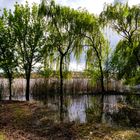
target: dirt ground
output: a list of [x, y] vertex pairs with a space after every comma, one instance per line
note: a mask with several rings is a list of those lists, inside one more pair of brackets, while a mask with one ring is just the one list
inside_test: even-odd
[[53, 112], [46, 106], [38, 104], [35, 102], [31, 103], [27, 102], [11, 101], [0, 101], [0, 140], [140, 140], [140, 128], [115, 127], [108, 126], [104, 124], [91, 123], [83, 124], [78, 124], [74, 122], [68, 123], [59, 123], [54, 122], [52, 118]]

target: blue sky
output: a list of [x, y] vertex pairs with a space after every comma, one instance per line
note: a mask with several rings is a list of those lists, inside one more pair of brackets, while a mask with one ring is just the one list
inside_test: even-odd
[[[124, 3], [125, 2], [129, 2], [127, 3], [131, 6], [136, 4], [140, 4], [140, 0], [56, 0], [56, 2], [62, 5], [69, 6], [76, 9], [80, 7], [82, 8], [86, 8], [90, 13], [93, 13], [97, 15], [100, 14], [100, 13], [103, 9], [105, 3], [113, 3], [115, 1], [119, 1]], [[31, 4], [34, 2], [36, 3], [40, 3], [41, 0], [4, 0], [0, 0], [0, 9], [3, 9], [4, 7], [12, 9], [14, 8], [14, 3], [17, 1], [18, 3], [22, 3], [23, 4], [27, 1], [28, 1], [30, 5]], [[109, 40], [111, 47], [114, 48], [117, 43], [120, 39], [120, 37], [114, 32], [110, 29], [108, 29], [105, 31], [105, 35]], [[70, 69], [73, 70], [81, 70], [83, 69], [85, 64], [84, 61], [84, 56], [79, 63], [78, 61], [78, 65], [74, 59], [73, 58], [70, 65]]]

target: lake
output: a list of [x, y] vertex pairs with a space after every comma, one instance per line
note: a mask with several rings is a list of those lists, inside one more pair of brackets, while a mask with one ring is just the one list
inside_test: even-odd
[[[126, 124], [129, 123], [131, 118], [128, 117], [133, 110], [127, 111], [128, 108], [129, 110], [129, 106], [136, 108], [140, 111], [140, 96], [138, 95], [131, 95], [127, 96], [121, 95], [104, 95], [103, 98], [103, 106], [101, 106], [102, 104], [102, 99], [100, 95], [77, 95], [79, 96], [71, 95], [64, 97], [64, 103], [63, 108], [64, 106], [64, 121], [68, 122], [68, 121], [72, 122], [73, 121], [81, 123], [85, 123], [95, 121], [100, 121], [99, 119], [102, 114], [102, 118], [101, 118], [103, 123], [107, 123], [111, 125], [121, 123], [121, 121], [126, 121]], [[57, 111], [56, 116], [59, 115], [59, 97], [57, 96], [53, 96], [55, 97], [49, 97], [46, 99], [40, 99], [41, 103], [46, 104], [52, 110]], [[56, 121], [58, 121], [57, 118]], [[120, 121], [119, 119], [120, 117]]]
[[[71, 122], [73, 121], [79, 123], [95, 122], [102, 121], [103, 123], [107, 123], [111, 125], [128, 125], [130, 124], [139, 125], [140, 119], [140, 107], [140, 95], [103, 95], [105, 96], [91, 94], [93, 95], [86, 95], [86, 93], [82, 94], [84, 95], [80, 94], [76, 95], [76, 94], [69, 95], [65, 94], [64, 98], [63, 109], [64, 121], [67, 122]], [[58, 122], [59, 121], [60, 109], [60, 105], [59, 96], [55, 94], [51, 93], [52, 94], [48, 94], [48, 91], [46, 92], [41, 89], [38, 85], [35, 80], [32, 80], [30, 101], [37, 101], [42, 105], [46, 105], [53, 113], [52, 118], [53, 120]], [[15, 100], [19, 100], [24, 101], [25, 99], [25, 81], [21, 80], [19, 80], [14, 86], [14, 90], [12, 99]], [[4, 93], [3, 99], [8, 99], [8, 91], [4, 90], [5, 94]], [[137, 116], [139, 117], [132, 117], [133, 115]], [[44, 85], [42, 88], [44, 88], [45, 83], [43, 83]], [[4, 82], [6, 88], [6, 81], [5, 83]], [[33, 91], [35, 91], [35, 95], [34, 93]]]

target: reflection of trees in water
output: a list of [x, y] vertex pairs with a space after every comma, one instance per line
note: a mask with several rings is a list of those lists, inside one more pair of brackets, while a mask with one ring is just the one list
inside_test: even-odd
[[[124, 109], [121, 108], [125, 106], [127, 107], [128, 105], [126, 101], [126, 96], [117, 95], [119, 96], [113, 95], [105, 95], [104, 94], [103, 107], [101, 111], [101, 96], [90, 96], [92, 95], [86, 96], [88, 95], [82, 96], [83, 95], [79, 96], [64, 96], [65, 100], [63, 107], [64, 111], [64, 121], [69, 121], [88, 122], [101, 122], [100, 118], [102, 114], [102, 121], [106, 123], [112, 123], [121, 124], [122, 126], [122, 121], [128, 125], [129, 121], [128, 119], [131, 118], [131, 122], [132, 121], [132, 117], [126, 118], [128, 115], [128, 110], [126, 113], [126, 108]], [[59, 106], [58, 102], [59, 98], [58, 97], [54, 97], [56, 98], [48, 99], [48, 101], [51, 107], [53, 107], [54, 103], [57, 108]], [[129, 116], [130, 115], [132, 116], [132, 112], [131, 114], [129, 112]], [[51, 104], [52, 102], [53, 104], [53, 105]], [[59, 108], [55, 109], [57, 110]]]
[[101, 96], [91, 96], [89, 99], [89, 103], [90, 103], [88, 107], [89, 108], [86, 108], [87, 121], [90, 122], [97, 122], [101, 121], [101, 116], [102, 112], [101, 114], [102, 110], [102, 106], [101, 101], [102, 103], [101, 99], [102, 100]]
[[[120, 96], [108, 97], [110, 96], [105, 97], [106, 103], [104, 106], [104, 112], [103, 116], [104, 122], [114, 123], [118, 125], [132, 125], [134, 126], [139, 125], [140, 117], [140, 113], [139, 108], [135, 108], [139, 106], [140, 108], [140, 98], [136, 98], [138, 97], [136, 95], [132, 95], [124, 96], [118, 95]], [[110, 105], [109, 103], [110, 101]]]
[[130, 105], [134, 107], [139, 107], [140, 109], [140, 95], [130, 95], [126, 96], [126, 102]]

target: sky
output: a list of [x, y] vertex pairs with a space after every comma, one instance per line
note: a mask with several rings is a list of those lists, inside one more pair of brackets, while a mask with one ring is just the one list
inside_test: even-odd
[[[69, 7], [75, 8], [75, 9], [80, 7], [85, 8], [91, 13], [98, 14], [102, 11], [105, 3], [113, 3], [115, 1], [119, 1], [123, 3], [126, 2], [128, 2], [129, 5], [132, 6], [130, 5], [140, 4], [140, 0], [56, 0], [56, 2], [62, 5], [71, 6]], [[0, 0], [0, 9], [4, 8], [5, 7], [9, 8], [13, 8], [14, 3], [17, 1], [19, 3], [25, 4], [24, 3], [27, 1], [25, 0]], [[41, 0], [27, 0], [30, 4], [34, 2], [36, 3], [40, 3]]]
[[[115, 3], [113, 2], [118, 1], [123, 3], [128, 2], [128, 3], [130, 6], [138, 4], [140, 4], [140, 0], [56, 0], [56, 3], [67, 6], [69, 6], [76, 9], [79, 8], [85, 8], [91, 13], [95, 13], [93, 14], [99, 15], [100, 13], [103, 9], [105, 3], [109, 4], [110, 3]], [[26, 1], [28, 1], [30, 5], [31, 4], [34, 2], [36, 3], [40, 3], [41, 0], [0, 0], [0, 9], [6, 8], [10, 9], [14, 9], [14, 5], [16, 1], [19, 3], [25, 4]], [[105, 32], [105, 36], [109, 39], [110, 45], [113, 49], [118, 42], [120, 40], [120, 36], [119, 36], [113, 31], [111, 29], [107, 29]], [[73, 57], [72, 60], [70, 64], [70, 69], [73, 70], [83, 70], [83, 69], [85, 65], [84, 60], [85, 58], [83, 57], [78, 63], [78, 65], [74, 59]]]

